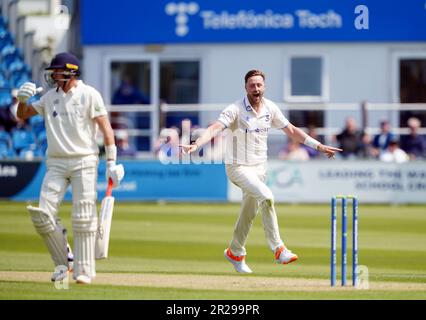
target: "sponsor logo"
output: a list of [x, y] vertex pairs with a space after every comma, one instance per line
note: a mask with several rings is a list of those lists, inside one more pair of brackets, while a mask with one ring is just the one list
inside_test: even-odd
[[195, 15], [199, 10], [199, 6], [196, 2], [184, 3], [183, 2], [177, 3], [171, 2], [166, 5], [165, 10], [166, 14], [170, 16], [176, 16], [175, 20], [176, 24], [175, 30], [176, 36], [183, 37], [187, 35], [189, 31], [189, 27], [187, 25], [189, 19], [188, 16], [191, 15]]
[[[303, 29], [341, 29], [343, 25], [343, 17], [332, 9], [330, 9], [325, 12], [316, 13], [303, 9], [292, 12], [277, 12], [268, 8], [262, 12], [257, 12], [254, 10], [241, 10], [234, 12], [223, 10], [219, 12], [211, 10], [200, 10], [200, 5], [196, 2], [191, 1], [187, 3], [183, 2], [170, 2], [165, 5], [165, 13], [169, 16], [175, 16], [175, 32], [178, 37], [185, 37], [190, 31], [188, 24], [190, 16], [198, 15], [202, 23], [203, 29], [216, 31], [221, 30], [257, 30], [261, 29], [272, 30], [281, 30], [298, 28]], [[363, 5], [357, 7], [355, 13], [359, 15], [355, 24], [356, 29], [368, 29], [368, 8]]]

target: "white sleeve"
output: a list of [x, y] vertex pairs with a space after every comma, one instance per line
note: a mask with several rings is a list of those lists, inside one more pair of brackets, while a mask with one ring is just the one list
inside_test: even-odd
[[91, 94], [91, 103], [89, 111], [90, 113], [90, 118], [92, 119], [100, 116], [107, 115], [107, 111], [103, 101], [102, 97], [98, 91], [97, 90], [93, 90]]
[[233, 122], [237, 119], [238, 109], [238, 107], [234, 104], [232, 104], [223, 110], [218, 119], [218, 121], [224, 124], [226, 128], [229, 128]]
[[44, 111], [45, 109], [45, 95], [43, 95], [39, 100], [34, 102], [31, 104], [33, 108], [37, 111], [37, 113], [44, 117], [45, 113]]
[[272, 123], [272, 127], [281, 129], [287, 127], [289, 123], [289, 121], [283, 114], [276, 104], [272, 103], [273, 107]]

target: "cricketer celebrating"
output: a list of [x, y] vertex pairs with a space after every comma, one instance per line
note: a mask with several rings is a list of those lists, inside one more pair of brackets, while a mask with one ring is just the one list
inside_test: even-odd
[[[97, 228], [96, 190], [99, 147], [95, 141], [98, 127], [103, 134], [107, 161], [106, 178], [113, 180], [114, 186], [118, 186], [124, 175], [123, 165], [116, 165], [116, 149], [114, 136], [101, 95], [98, 91], [77, 79], [80, 74], [80, 64], [77, 58], [69, 53], [59, 53], [52, 60], [50, 66], [46, 68], [45, 78], [49, 85], [54, 87], [33, 104], [27, 104], [27, 100], [43, 89], [29, 82], [22, 85], [18, 93], [19, 102], [17, 115], [22, 121], [37, 114], [44, 116], [48, 146], [46, 153], [46, 162], [47, 170], [42, 184], [39, 201], [39, 207], [27, 207], [36, 230], [44, 240], [56, 267], [51, 280], [58, 281], [64, 279], [73, 267], [73, 277], [77, 283], [89, 284], [95, 276], [95, 240]], [[66, 232], [59, 220], [58, 209], [69, 184], [72, 188], [72, 224], [74, 244], [74, 257], [66, 238]], [[59, 266], [65, 266], [65, 273]]]
[[267, 154], [267, 140], [269, 128], [279, 128], [292, 139], [297, 141], [326, 154], [330, 158], [334, 158], [336, 151], [343, 151], [334, 147], [324, 145], [314, 139], [288, 121], [274, 102], [264, 98], [265, 84], [265, 74], [259, 70], [251, 70], [245, 76], [245, 84], [246, 96], [225, 108], [216, 122], [209, 126], [201, 136], [191, 145], [182, 145], [183, 152], [191, 153], [197, 150], [204, 144], [208, 142], [226, 127], [232, 132], [228, 135], [225, 159], [227, 175], [230, 181], [242, 189], [243, 193], [243, 198], [240, 212], [229, 247], [224, 252], [225, 258], [232, 263], [236, 271], [240, 273], [251, 273], [252, 271], [245, 262], [246, 250], [244, 246], [259, 207], [262, 213], [262, 219], [266, 238], [270, 248], [275, 255], [276, 263], [287, 264], [298, 259], [297, 255], [291, 252], [284, 244], [280, 236], [276, 213], [274, 207], [274, 198], [272, 192], [265, 183]]

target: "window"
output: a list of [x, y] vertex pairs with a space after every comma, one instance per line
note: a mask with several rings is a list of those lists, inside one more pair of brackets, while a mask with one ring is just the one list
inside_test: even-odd
[[[195, 104], [199, 103], [200, 73], [199, 61], [160, 61], [160, 97], [161, 101], [171, 104]], [[171, 127], [175, 126], [180, 128], [182, 120], [187, 119], [191, 120], [192, 125], [199, 125], [199, 116], [198, 112], [169, 112], [160, 116], [160, 127]]]
[[170, 104], [190, 104], [199, 102], [199, 62], [186, 61], [184, 62], [160, 62], [160, 99]]
[[326, 74], [326, 59], [322, 56], [295, 56], [288, 57], [284, 73], [285, 71], [285, 78], [284, 89], [285, 95], [284, 100], [291, 102], [320, 102], [328, 99], [328, 86]]
[[[426, 57], [424, 58], [399, 58], [399, 99], [401, 103], [426, 103]], [[411, 117], [416, 117], [421, 120], [422, 124], [426, 123], [426, 111], [416, 110], [400, 111], [400, 126], [405, 127], [407, 126], [407, 120]]]
[[[151, 62], [147, 61], [113, 61], [110, 66], [111, 70], [111, 81], [110, 85], [111, 99], [111, 104], [114, 105], [150, 104], [151, 76]], [[111, 124], [114, 129], [133, 129], [133, 131], [150, 128], [150, 112], [112, 112], [110, 116], [111, 118]], [[150, 151], [150, 136], [137, 134], [129, 138], [129, 142], [136, 147], [137, 151]]]
[[291, 58], [291, 96], [321, 96], [321, 84], [322, 62], [321, 58]]

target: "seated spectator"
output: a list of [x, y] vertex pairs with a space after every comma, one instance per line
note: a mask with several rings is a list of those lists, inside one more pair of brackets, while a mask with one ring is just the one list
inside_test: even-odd
[[386, 121], [381, 121], [380, 126], [380, 133], [374, 136], [373, 142], [372, 145], [372, 150], [373, 156], [378, 157], [382, 152], [386, 151], [388, 147], [391, 140], [394, 139], [394, 135], [391, 131], [391, 127], [389, 122], [385, 120]]
[[386, 162], [392, 162], [401, 163], [409, 161], [409, 157], [406, 152], [399, 148], [399, 144], [397, 140], [395, 139], [394, 139], [389, 142], [388, 147], [380, 156], [380, 160]]
[[357, 154], [358, 157], [365, 159], [376, 158], [375, 154], [374, 147], [372, 147], [371, 136], [366, 133], [367, 132], [362, 132], [360, 145], [359, 146], [359, 150]]
[[112, 100], [112, 104], [116, 105], [119, 104], [149, 104], [149, 100], [133, 83], [129, 77], [124, 77], [119, 87], [113, 95]]
[[293, 161], [308, 161], [310, 157], [308, 153], [305, 149], [301, 147], [300, 143], [289, 139], [288, 144], [286, 150], [285, 150], [281, 152], [280, 151], [279, 158], [282, 159]]
[[[320, 152], [319, 151], [307, 146], [303, 144], [300, 146], [307, 151], [310, 158], [318, 158], [320, 154]], [[308, 131], [307, 133], [308, 135], [322, 143], [324, 143], [323, 139], [318, 136], [316, 128], [312, 126], [310, 126], [309, 128], [308, 126]]]
[[346, 123], [345, 127], [340, 134], [338, 134], [335, 138], [339, 144], [339, 148], [343, 149], [341, 155], [344, 159], [357, 157], [361, 151], [362, 147], [363, 136], [364, 136], [362, 131], [357, 129], [355, 118], [350, 117], [346, 119]]
[[417, 159], [425, 157], [426, 145], [425, 137], [418, 134], [418, 130], [421, 126], [421, 123], [419, 119], [414, 117], [410, 117], [407, 122], [410, 132], [408, 136], [401, 136], [401, 147], [409, 156], [411, 160]]
[[174, 127], [172, 128], [163, 128], [160, 133], [159, 137], [154, 146], [155, 153], [158, 159], [163, 162], [167, 163], [175, 159], [180, 158], [179, 137], [178, 129]]
[[19, 122], [23, 122], [21, 120], [17, 118], [16, 114], [17, 108], [19, 102], [17, 98], [17, 89], [13, 89], [11, 93], [12, 95], [12, 103], [6, 108], [1, 108], [0, 111], [0, 122], [3, 126], [6, 131], [9, 132], [15, 127], [16, 127]]
[[122, 157], [132, 157], [136, 156], [136, 151], [134, 147], [129, 144], [129, 140], [128, 133], [124, 130], [117, 130], [115, 131], [116, 135], [117, 155], [117, 156]]

